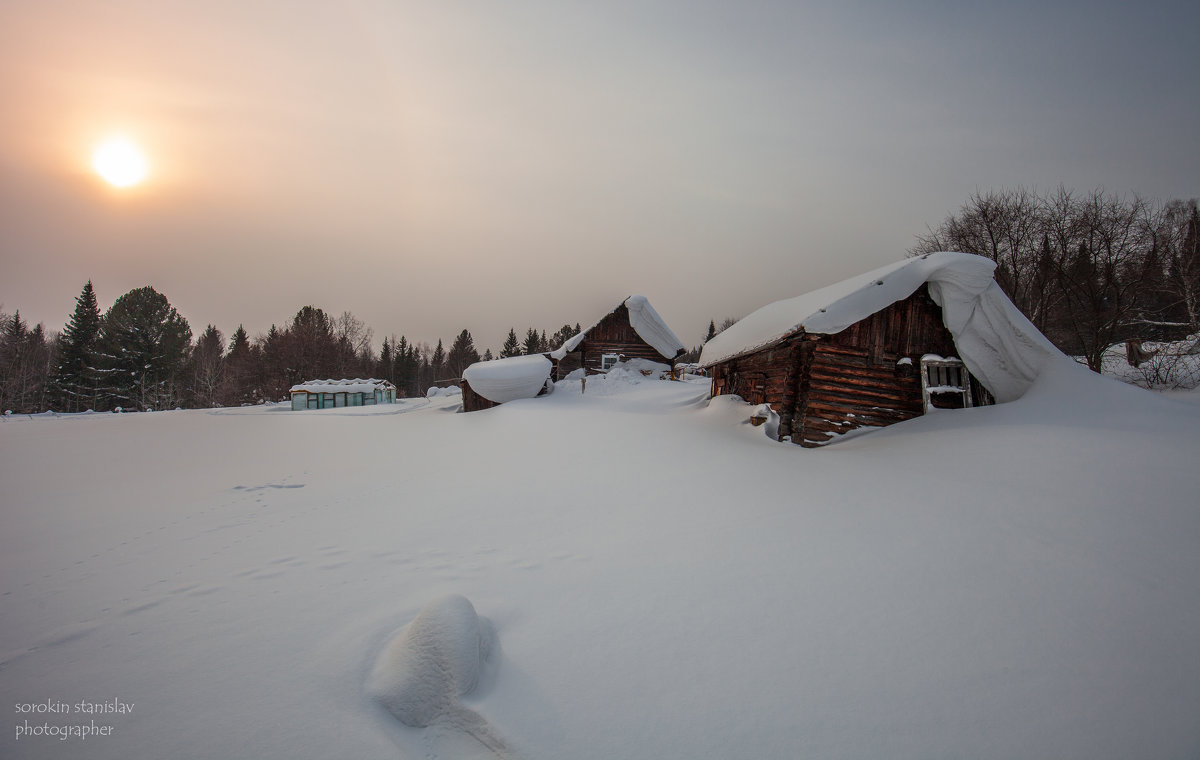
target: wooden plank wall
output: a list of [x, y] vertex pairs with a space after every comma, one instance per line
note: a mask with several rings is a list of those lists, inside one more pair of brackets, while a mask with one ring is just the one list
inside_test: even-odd
[[643, 340], [631, 326], [627, 307], [623, 303], [589, 330], [576, 352], [565, 357], [561, 366], [566, 367], [568, 358], [577, 353], [580, 357], [581, 366], [585, 367], [589, 373], [600, 372], [603, 354], [622, 354], [628, 359], [641, 358], [669, 365], [674, 368], [674, 357], [665, 357]]

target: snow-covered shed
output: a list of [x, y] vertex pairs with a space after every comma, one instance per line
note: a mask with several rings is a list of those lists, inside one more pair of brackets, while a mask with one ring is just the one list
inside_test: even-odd
[[396, 388], [390, 381], [376, 379], [356, 379], [333, 379], [308, 381], [292, 386], [290, 390], [292, 410], [371, 405], [396, 402]]
[[631, 295], [594, 325], [582, 331], [548, 354], [555, 363], [556, 378], [561, 379], [574, 370], [583, 368], [590, 373], [604, 372], [621, 360], [639, 358], [669, 365], [673, 368], [675, 359], [687, 350], [643, 295]]
[[462, 391], [464, 412], [487, 409], [505, 402], [523, 398], [532, 398], [543, 394], [553, 387], [551, 380], [553, 365], [550, 359], [540, 353], [473, 363], [463, 373]]
[[717, 335], [704, 346], [699, 363], [712, 375], [711, 395], [738, 394], [751, 404], [768, 404], [779, 416], [778, 437], [812, 448], [863, 426], [884, 426], [920, 415], [932, 408], [954, 408], [1014, 400], [1027, 390], [1048, 357], [1062, 354], [1020, 313], [992, 278], [996, 262], [971, 254], [940, 252], [906, 259], [816, 291], [766, 305]]

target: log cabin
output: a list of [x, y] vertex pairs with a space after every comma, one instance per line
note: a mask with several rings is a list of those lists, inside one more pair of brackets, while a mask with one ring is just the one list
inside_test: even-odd
[[752, 405], [768, 405], [779, 417], [777, 438], [808, 447], [819, 447], [854, 431], [893, 424], [937, 409], [969, 407], [1012, 400], [1025, 393], [1048, 356], [1062, 355], [1016, 308], [993, 280], [994, 261], [975, 255], [942, 252], [906, 259], [808, 294], [767, 305], [717, 335], [705, 345], [699, 362], [711, 375], [711, 396], [737, 394]]
[[555, 364], [555, 379], [561, 379], [571, 372], [581, 368], [589, 374], [605, 372], [621, 360], [639, 358], [667, 365], [673, 369], [676, 358], [685, 353], [686, 349], [644, 296], [634, 295], [626, 299], [608, 314], [591, 327], [584, 330], [547, 355]]

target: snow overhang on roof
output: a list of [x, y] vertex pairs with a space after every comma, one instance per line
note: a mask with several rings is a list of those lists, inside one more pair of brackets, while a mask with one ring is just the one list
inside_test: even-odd
[[[629, 312], [630, 324], [639, 337], [666, 358], [671, 359], [687, 349], [643, 295], [632, 295], [622, 302]], [[599, 320], [590, 327], [578, 333], [549, 355], [556, 360], [561, 360], [567, 354], [576, 350], [589, 331], [603, 320]]]
[[932, 299], [942, 308], [943, 321], [953, 337], [961, 358], [970, 370], [1001, 402], [1016, 399], [1029, 387], [1047, 357], [1061, 354], [1006, 297], [992, 277], [996, 262], [979, 256], [952, 252], [941, 252], [908, 258], [812, 292], [764, 306], [713, 338], [704, 347], [699, 362], [704, 368], [763, 348], [802, 330], [811, 334], [835, 334], [896, 302], [905, 299], [927, 282]]
[[356, 379], [339, 379], [313, 380], [294, 385], [290, 389], [291, 393], [305, 392], [310, 393], [329, 393], [348, 392], [355, 393], [359, 392], [372, 393], [378, 388], [386, 389], [395, 387], [388, 381], [377, 379]]
[[463, 378], [474, 392], [493, 403], [502, 403], [523, 398], [531, 398], [538, 395], [550, 377], [553, 365], [551, 361], [541, 354], [526, 355], [474, 363], [463, 372]]

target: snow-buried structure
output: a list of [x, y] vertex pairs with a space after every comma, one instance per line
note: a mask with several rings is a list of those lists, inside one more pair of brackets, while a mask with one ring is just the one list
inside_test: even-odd
[[574, 336], [548, 355], [555, 363], [555, 379], [561, 380], [572, 371], [582, 368], [589, 373], [603, 372], [625, 359], [644, 359], [673, 367], [676, 358], [686, 351], [685, 347], [645, 297], [640, 295], [631, 295], [595, 324]]
[[493, 407], [498, 404], [523, 398], [533, 398], [546, 392], [554, 386], [551, 380], [553, 363], [541, 353], [473, 363], [463, 373], [462, 393], [463, 397], [463, 411], [476, 411]]
[[338, 379], [312, 380], [290, 387], [291, 405], [292, 410], [314, 409], [394, 403], [396, 399], [396, 387], [387, 380], [354, 378], [356, 379]]
[[507, 757], [504, 744], [479, 714], [462, 704], [461, 698], [471, 693], [484, 675], [495, 644], [495, 631], [489, 620], [478, 615], [470, 601], [460, 595], [450, 595], [431, 602], [393, 638], [379, 655], [366, 683], [366, 691], [404, 725], [416, 728], [436, 727], [472, 736], [498, 757]]
[[1007, 298], [993, 278], [994, 261], [964, 253], [940, 252], [903, 260], [816, 291], [764, 306], [716, 336], [705, 345], [699, 362], [712, 374], [712, 395], [736, 394], [753, 404], [769, 404], [779, 417], [778, 437], [809, 447], [821, 445], [863, 426], [883, 426], [914, 417], [933, 408], [959, 407], [1015, 400], [1027, 390], [1048, 358], [1062, 355]]

